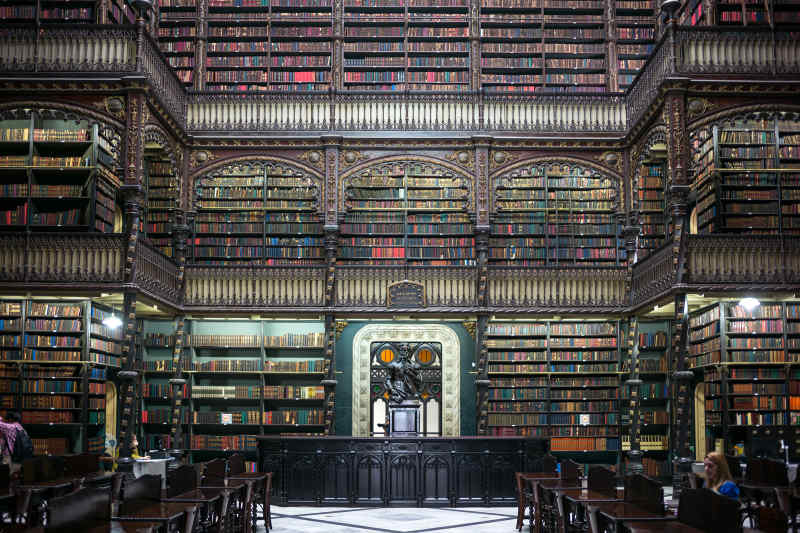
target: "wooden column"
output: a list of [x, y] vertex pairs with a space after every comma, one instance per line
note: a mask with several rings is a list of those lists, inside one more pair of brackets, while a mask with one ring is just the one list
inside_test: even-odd
[[325, 418], [324, 435], [335, 434], [335, 400], [336, 386], [338, 382], [335, 377], [335, 346], [338, 325], [332, 314], [326, 314], [325, 319], [325, 341], [324, 349], [325, 358], [328, 363], [328, 367], [325, 379], [321, 380], [321, 385], [323, 385], [325, 398], [324, 402]]
[[133, 365], [133, 354], [135, 350], [136, 308], [137, 293], [133, 291], [126, 291], [124, 295], [123, 312], [124, 335], [122, 349], [121, 366], [122, 370], [117, 375], [119, 382], [119, 396], [121, 404], [120, 429], [119, 435], [121, 436], [118, 464], [118, 470], [122, 472], [131, 472], [133, 467], [132, 451], [130, 444], [132, 436], [136, 435], [138, 418], [136, 406], [138, 374]]
[[627, 454], [629, 462], [625, 473], [643, 473], [642, 454], [640, 447], [640, 399], [639, 394], [641, 385], [638, 348], [636, 341], [638, 322], [634, 317], [629, 323], [627, 345], [630, 368], [630, 376], [625, 384], [629, 389], [628, 414], [630, 418], [630, 428], [629, 432], [630, 444], [630, 449]]
[[490, 139], [486, 137], [473, 137], [473, 141], [475, 153], [475, 182], [474, 199], [475, 203], [474, 216], [475, 225], [474, 226], [476, 251], [478, 271], [476, 292], [478, 307], [487, 307], [488, 251], [488, 237], [490, 232], [489, 209], [489, 191], [488, 164]]
[[486, 346], [486, 333], [488, 326], [488, 315], [483, 314], [478, 316], [475, 339], [476, 345], [476, 354], [478, 354], [478, 359], [476, 368], [475, 381], [477, 395], [476, 402], [477, 428], [476, 434], [480, 436], [485, 436], [489, 434], [488, 425], [488, 387], [490, 384], [488, 377], [488, 350]]
[[182, 456], [184, 445], [182, 413], [183, 411], [183, 388], [186, 383], [183, 373], [182, 365], [183, 345], [185, 324], [185, 320], [182, 315], [177, 318], [177, 323], [172, 361], [173, 365], [173, 376], [169, 381], [172, 394], [171, 401], [171, 408], [170, 447], [170, 454], [178, 460]]
[[324, 218], [326, 275], [325, 284], [325, 298], [324, 305], [332, 307], [335, 303], [335, 269], [338, 245], [338, 180], [341, 137], [323, 137], [322, 140], [325, 146], [325, 180], [323, 192], [323, 202]]

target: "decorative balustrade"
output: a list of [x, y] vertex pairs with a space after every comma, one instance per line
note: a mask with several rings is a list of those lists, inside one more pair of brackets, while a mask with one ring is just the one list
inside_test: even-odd
[[624, 98], [617, 95], [595, 95], [523, 96], [494, 95], [482, 97], [484, 129], [491, 131], [540, 131], [551, 132], [594, 131], [625, 132], [627, 125], [627, 111]]
[[441, 131], [530, 132], [624, 132], [638, 122], [657, 96], [663, 81], [674, 76], [717, 74], [800, 74], [800, 42], [789, 32], [774, 32], [768, 28], [668, 27], [642, 71], [625, 95], [550, 95], [488, 94], [473, 92], [443, 94], [378, 94], [343, 92], [319, 93], [289, 93], [235, 96], [194, 93], [189, 95], [148, 33], [140, 37], [135, 26], [67, 25], [35, 27], [30, 24], [0, 28], [0, 72], [98, 72], [128, 75], [136, 73], [145, 77], [161, 103], [180, 125], [191, 131]]
[[388, 288], [390, 284], [405, 280], [422, 283], [426, 307], [442, 308], [455, 307], [472, 307], [476, 305], [477, 299], [476, 287], [477, 269], [469, 267], [412, 267], [392, 266], [382, 267], [360, 266], [341, 266], [336, 268], [336, 305], [342, 307], [373, 307], [386, 308], [388, 298]]
[[676, 33], [676, 72], [688, 74], [728, 73], [757, 74], [800, 73], [800, 42], [788, 33], [774, 33], [768, 28], [751, 27], [724, 32], [710, 28], [683, 28]]
[[673, 286], [677, 278], [677, 266], [672, 242], [668, 242], [639, 262], [634, 265], [631, 282], [631, 292], [630, 299], [632, 303], [639, 304], [668, 290]]
[[540, 308], [565, 308], [584, 309], [588, 312], [607, 312], [627, 307], [626, 283], [627, 269], [623, 267], [593, 268], [546, 268], [502, 267], [494, 266], [489, 268], [488, 277], [488, 307], [493, 308], [506, 307], [524, 311], [542, 310]]
[[323, 267], [289, 267], [267, 266], [224, 267], [188, 266], [185, 273], [185, 286], [184, 305], [189, 306], [240, 306], [263, 307], [321, 307], [324, 303], [325, 272]]
[[193, 95], [187, 107], [187, 127], [193, 130], [257, 130], [261, 131], [280, 130], [315, 130], [326, 131], [330, 128], [331, 118], [330, 101], [327, 94], [293, 94], [285, 94], [251, 96], [246, 99], [231, 97], [223, 95]]
[[800, 283], [800, 239], [790, 236], [760, 236], [754, 238], [744, 236], [690, 235], [688, 243], [685, 282], [692, 285], [716, 285], [722, 288], [744, 283], [750, 284], [779, 285]]
[[118, 234], [98, 234], [34, 233], [27, 235], [19, 233], [0, 234], [0, 281], [12, 282], [85, 283], [102, 285], [107, 283], [120, 284], [124, 279], [123, 269], [125, 244], [124, 237]]
[[136, 259], [134, 280], [137, 286], [166, 301], [178, 303], [180, 299], [180, 285], [178, 281], [178, 269], [176, 264], [170, 259], [154, 248], [148, 243], [140, 239], [136, 245]]
[[71, 72], [134, 72], [136, 64], [136, 31], [130, 27], [104, 26], [59, 26], [53, 27], [8, 27], [0, 30], [0, 70], [7, 71]]
[[141, 49], [139, 54], [141, 69], [149, 80], [152, 88], [164, 106], [177, 122], [183, 126], [186, 122], [186, 100], [183, 85], [169, 64], [156, 43], [149, 34], [145, 33], [141, 42]]

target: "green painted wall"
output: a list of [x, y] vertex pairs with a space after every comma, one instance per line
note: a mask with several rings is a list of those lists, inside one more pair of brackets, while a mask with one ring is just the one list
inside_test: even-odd
[[[361, 328], [369, 324], [376, 324], [380, 322], [366, 322], [350, 321], [343, 331], [341, 336], [336, 342], [336, 366], [337, 374], [335, 435], [346, 436], [351, 435], [352, 423], [352, 350], [354, 337]], [[475, 359], [475, 342], [460, 322], [440, 322], [456, 332], [460, 343], [461, 375], [460, 407], [461, 435], [466, 436], [476, 435], [476, 400], [475, 375], [471, 373]], [[413, 322], [397, 322], [387, 321], [382, 324], [415, 323]]]

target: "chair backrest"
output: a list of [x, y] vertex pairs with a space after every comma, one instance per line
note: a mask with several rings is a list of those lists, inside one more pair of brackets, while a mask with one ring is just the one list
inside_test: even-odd
[[191, 465], [183, 465], [167, 472], [167, 497], [172, 497], [193, 490], [197, 488], [197, 478], [195, 468]]
[[747, 458], [746, 477], [747, 480], [753, 482], [766, 482], [766, 466], [763, 459], [757, 458]]
[[768, 507], [759, 507], [756, 517], [756, 525], [759, 531], [766, 533], [787, 533], [788, 525], [787, 515], [782, 511], [780, 509]]
[[49, 533], [70, 533], [81, 530], [87, 527], [109, 522], [111, 517], [110, 503], [111, 499], [110, 489], [85, 488], [64, 496], [50, 499], [47, 508], [47, 525], [45, 531]]
[[33, 457], [35, 458], [24, 459], [22, 463], [20, 477], [23, 484], [30, 484], [44, 480], [43, 475], [43, 463], [44, 457]]
[[162, 483], [160, 475], [148, 474], [127, 482], [123, 486], [122, 497], [122, 501], [135, 500], [145, 500], [160, 501]]
[[207, 462], [206, 465], [205, 472], [202, 483], [203, 486], [224, 486], [226, 473], [226, 462], [222, 459], [217, 458]]
[[608, 493], [615, 492], [616, 488], [615, 472], [608, 468], [601, 466], [590, 466], [588, 474], [588, 489], [594, 491]]
[[42, 458], [41, 469], [43, 480], [45, 481], [58, 479], [64, 477], [64, 459], [59, 456], [47, 456]]
[[580, 476], [582, 466], [571, 459], [567, 459], [561, 462], [560, 478], [564, 480], [577, 480]]
[[709, 490], [701, 488], [685, 488], [680, 492], [680, 496], [678, 510], [678, 520], [683, 523], [698, 529], [705, 530], [712, 519], [708, 512], [710, 501]]
[[788, 470], [786, 465], [783, 461], [766, 458], [762, 460], [765, 474], [766, 477], [765, 482], [775, 486], [788, 486], [789, 483], [788, 478]]
[[633, 474], [625, 477], [624, 482], [624, 500], [634, 504], [653, 513], [662, 514], [665, 512], [664, 505], [663, 488], [659, 482], [646, 476], [639, 474]]
[[710, 490], [705, 489], [709, 494], [710, 504], [705, 508], [711, 510], [710, 514], [711, 522], [707, 530], [711, 533], [740, 533], [742, 529], [740, 510], [740, 502], [736, 500], [716, 493]]
[[741, 465], [739, 458], [735, 456], [725, 455], [725, 458], [728, 465], [731, 476], [735, 479], [741, 479], [743, 476]]
[[558, 462], [557, 458], [549, 454], [542, 457], [541, 462], [541, 472], [552, 473], [556, 472]]
[[228, 460], [228, 472], [233, 475], [238, 474], [245, 472], [245, 468], [244, 459], [241, 454], [236, 453], [231, 456]]

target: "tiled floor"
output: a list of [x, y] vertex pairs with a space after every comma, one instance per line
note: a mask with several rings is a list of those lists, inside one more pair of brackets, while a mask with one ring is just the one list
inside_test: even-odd
[[[389, 507], [370, 508], [350, 507], [281, 507], [272, 505], [273, 528], [270, 530], [276, 533], [481, 533], [516, 533], [516, 507], [409, 508]], [[671, 500], [672, 487], [664, 487], [665, 500]], [[258, 533], [264, 533], [263, 523], [259, 522]]]
[[[272, 506], [273, 527], [271, 531], [278, 533], [455, 533], [491, 532], [496, 533], [515, 533], [516, 508], [496, 507], [428, 508], [364, 508], [282, 507]], [[259, 526], [259, 532], [264, 530]]]

